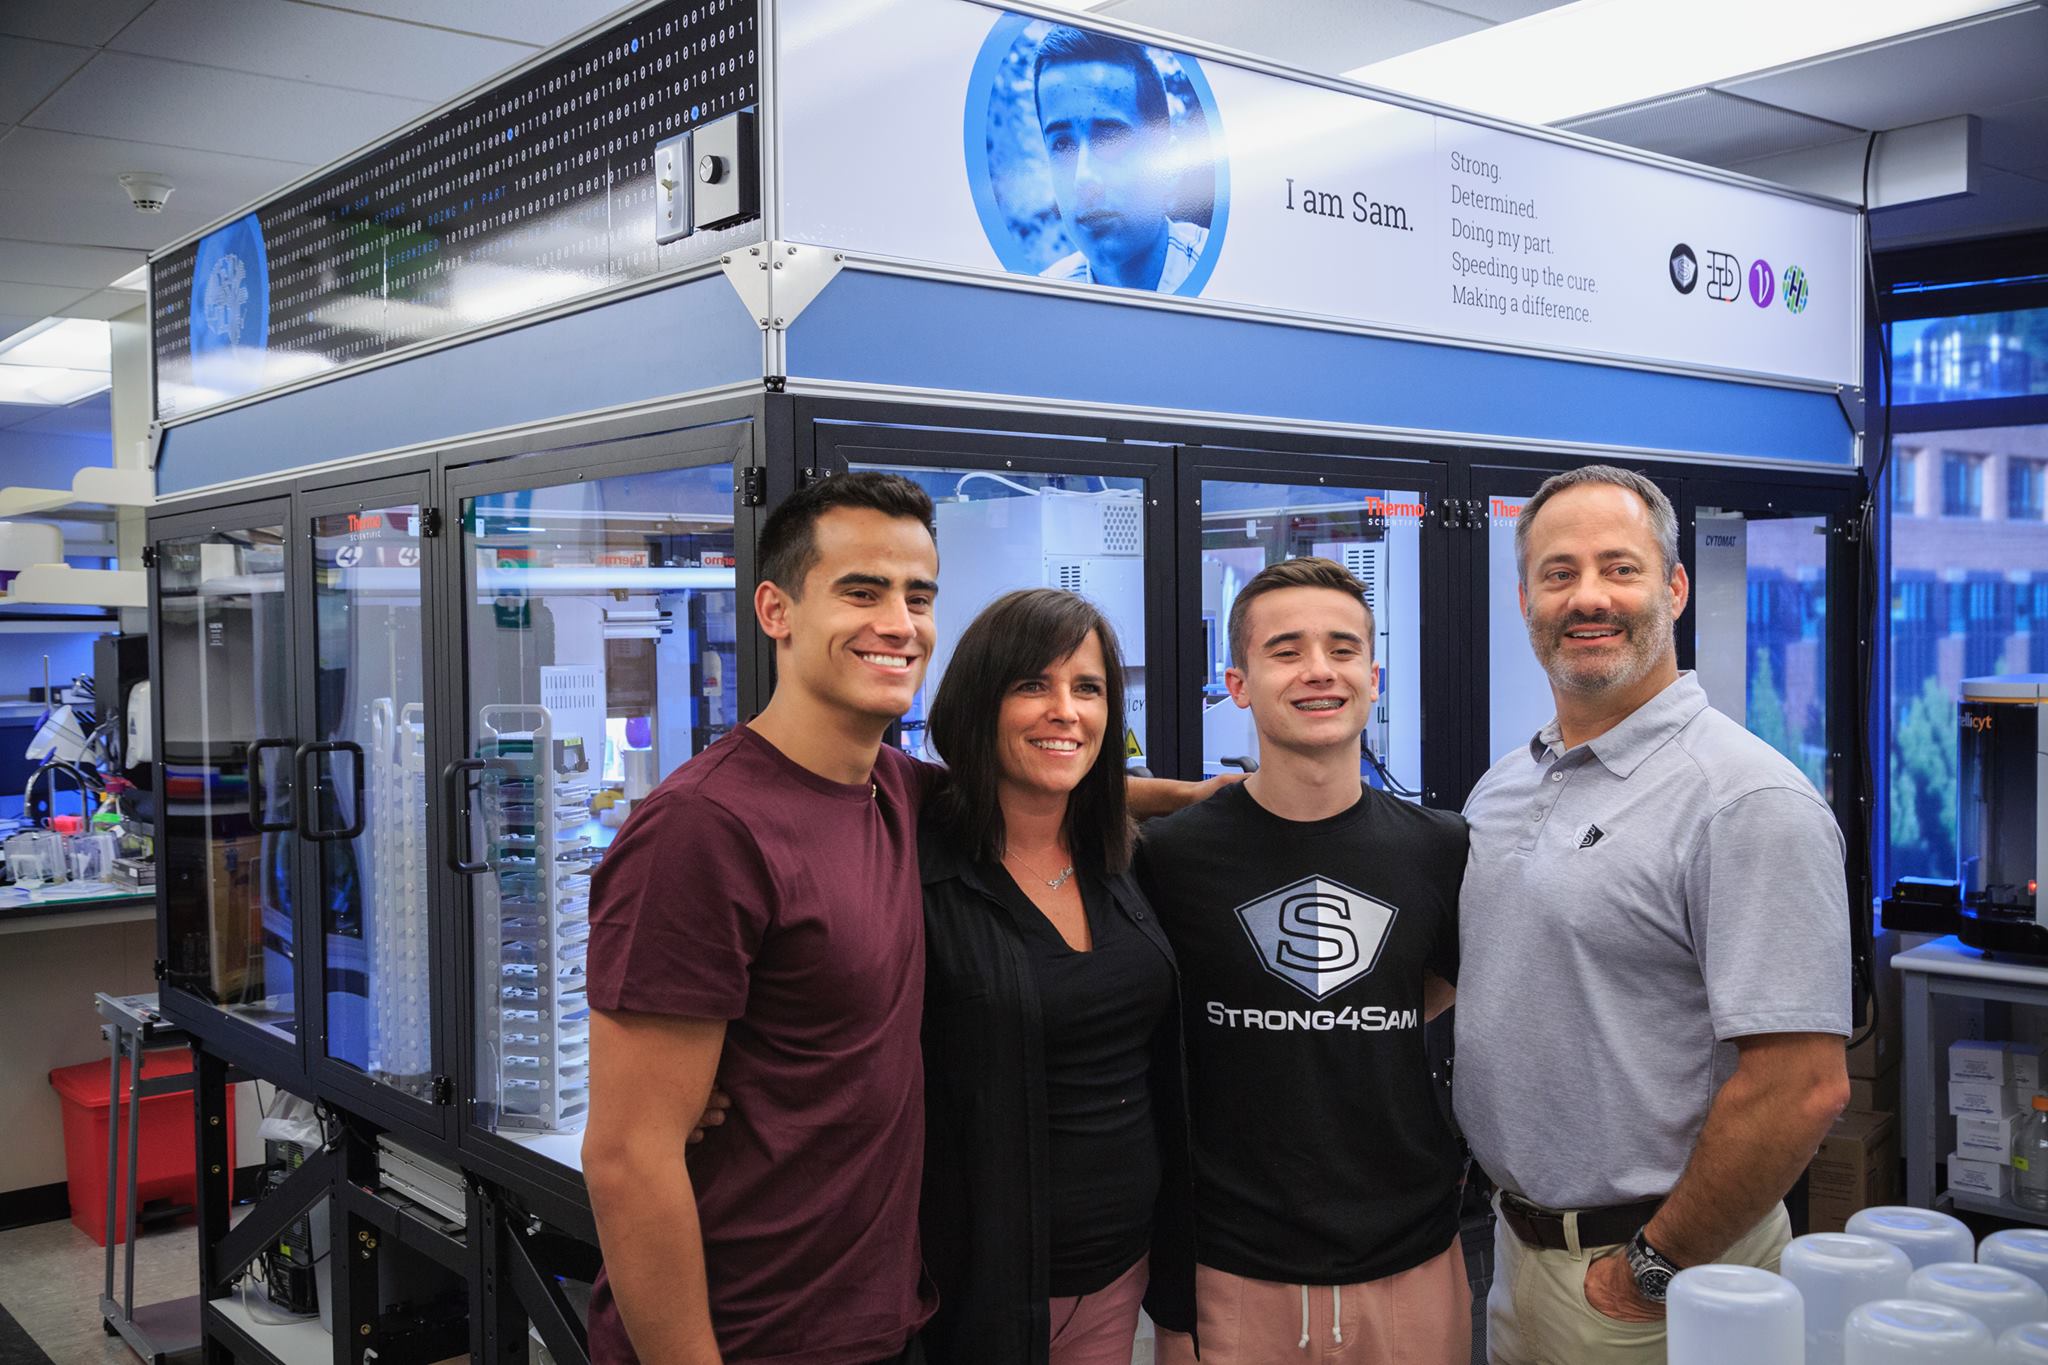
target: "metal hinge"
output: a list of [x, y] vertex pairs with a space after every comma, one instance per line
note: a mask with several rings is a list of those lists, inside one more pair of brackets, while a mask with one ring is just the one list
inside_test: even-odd
[[751, 466], [740, 469], [740, 501], [742, 506], [757, 507], [765, 505], [766, 497], [765, 469], [757, 466]]
[[158, 563], [158, 552], [156, 546], [152, 544], [143, 546], [140, 556], [142, 566], [146, 569], [155, 568]]
[[452, 1104], [454, 1099], [454, 1086], [451, 1078], [443, 1075], [438, 1075], [433, 1078], [432, 1085], [433, 1102], [438, 1106], [447, 1106]]
[[419, 533], [422, 538], [434, 538], [440, 536], [442, 529], [442, 515], [440, 509], [431, 507], [421, 509]]
[[164, 960], [158, 959], [153, 962], [153, 973], [154, 979], [160, 982], [167, 978], [167, 965]]

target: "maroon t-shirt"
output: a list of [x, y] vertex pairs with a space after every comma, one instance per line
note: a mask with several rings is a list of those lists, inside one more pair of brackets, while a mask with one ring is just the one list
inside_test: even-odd
[[[924, 1113], [920, 1037], [925, 953], [915, 829], [926, 769], [885, 744], [869, 783], [842, 785], [807, 771], [744, 726], [678, 768], [639, 804], [594, 875], [588, 990], [592, 1008], [729, 1020], [718, 1077], [733, 1106], [726, 1123], [688, 1153], [705, 1248], [712, 1322], [725, 1360], [784, 1365], [851, 1365], [897, 1354], [933, 1310], [922, 1281], [918, 1237]], [[637, 1360], [602, 1275], [591, 1300], [588, 1344], [596, 1365]]]

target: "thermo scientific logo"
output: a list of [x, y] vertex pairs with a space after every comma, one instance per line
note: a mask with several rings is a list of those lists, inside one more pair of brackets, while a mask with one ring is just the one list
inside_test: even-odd
[[1780, 282], [1782, 298], [1787, 311], [1795, 315], [1804, 311], [1809, 301], [1809, 279], [1802, 267], [1794, 265], [1785, 268]]
[[1698, 260], [1692, 250], [1686, 243], [1680, 243], [1672, 249], [1669, 260], [1669, 275], [1674, 288], [1682, 295], [1689, 295], [1697, 285], [1699, 274]]

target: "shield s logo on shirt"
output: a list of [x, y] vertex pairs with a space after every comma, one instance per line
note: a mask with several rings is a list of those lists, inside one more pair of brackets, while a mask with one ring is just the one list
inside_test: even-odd
[[1576, 849], [1583, 850], [1591, 848], [1603, 838], [1605, 833], [1597, 824], [1589, 823], [1578, 832], [1576, 840]]
[[1395, 907], [1329, 879], [1311, 876], [1246, 903], [1235, 911], [1257, 951], [1262, 968], [1319, 1001], [1369, 974], [1376, 964], [1398, 912]]

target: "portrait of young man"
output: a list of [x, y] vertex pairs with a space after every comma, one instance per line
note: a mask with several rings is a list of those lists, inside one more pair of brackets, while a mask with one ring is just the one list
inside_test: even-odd
[[1044, 278], [1098, 283], [1163, 293], [1175, 293], [1189, 277], [1209, 241], [1206, 226], [1169, 217], [1179, 176], [1166, 87], [1156, 66], [1140, 45], [1122, 39], [1065, 26], [1053, 29], [1040, 43], [1032, 67], [1035, 105], [1061, 219], [1078, 249], [1040, 271]]

